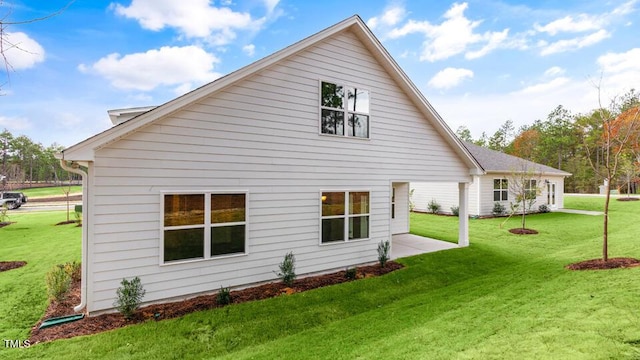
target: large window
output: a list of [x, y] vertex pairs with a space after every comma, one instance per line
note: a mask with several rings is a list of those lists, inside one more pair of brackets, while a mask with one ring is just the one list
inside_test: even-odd
[[321, 243], [340, 242], [361, 239], [369, 238], [369, 212], [370, 205], [369, 196], [369, 192], [322, 192], [321, 197], [322, 208], [321, 213]]
[[200, 193], [196, 194], [163, 194], [164, 205], [163, 218], [163, 263], [182, 260], [205, 259], [224, 255], [239, 254], [245, 253], [246, 224], [246, 194], [242, 193], [225, 194], [207, 193]]
[[369, 91], [359, 88], [346, 86], [328, 82], [321, 82], [321, 97], [320, 101], [321, 113], [321, 117], [320, 126], [322, 134], [326, 134], [352, 137], [369, 138], [369, 106], [370, 100]]
[[507, 201], [508, 199], [508, 180], [506, 179], [494, 179], [493, 193], [493, 197], [494, 201]]

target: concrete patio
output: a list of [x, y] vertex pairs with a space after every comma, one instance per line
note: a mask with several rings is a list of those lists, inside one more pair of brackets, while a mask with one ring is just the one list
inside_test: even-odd
[[453, 243], [427, 238], [416, 235], [407, 233], [403, 234], [392, 235], [392, 242], [391, 259], [395, 259], [410, 256], [421, 254], [456, 248], [459, 246]]

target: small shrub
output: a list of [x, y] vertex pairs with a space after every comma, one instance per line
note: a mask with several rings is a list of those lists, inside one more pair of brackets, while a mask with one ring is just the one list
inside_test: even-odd
[[113, 305], [126, 319], [131, 319], [134, 313], [139, 307], [142, 299], [146, 293], [140, 280], [136, 275], [130, 282], [124, 278], [122, 279], [121, 286], [116, 290], [117, 298]]
[[415, 202], [413, 201], [413, 197], [415, 189], [411, 189], [409, 192], [409, 207], [411, 212], [413, 212], [415, 208]]
[[227, 305], [231, 303], [232, 302], [232, 298], [230, 293], [230, 289], [228, 287], [226, 288], [221, 287], [219, 292], [217, 293], [216, 298], [216, 303], [220, 305]]
[[381, 241], [378, 245], [377, 249], [378, 255], [378, 260], [380, 265], [383, 269], [386, 265], [386, 264], [390, 257], [389, 258], [390, 246], [390, 242], [388, 241]]
[[67, 272], [64, 265], [56, 265], [47, 273], [46, 278], [47, 295], [50, 300], [55, 300], [60, 301], [68, 290], [71, 283], [71, 276]]
[[345, 278], [351, 280], [352, 280], [356, 279], [357, 273], [357, 268], [353, 267], [354, 268], [347, 268], [345, 272]]
[[81, 279], [81, 263], [77, 261], [72, 261], [74, 262], [68, 262], [63, 265], [65, 271], [73, 281], [77, 281]]
[[450, 208], [453, 215], [455, 216], [459, 216], [459, 206], [454, 206]]
[[550, 212], [550, 211], [549, 207], [545, 204], [543, 204], [538, 207], [538, 211], [541, 213], [546, 213]]
[[499, 202], [495, 202], [492, 210], [492, 214], [495, 216], [499, 216], [504, 214], [506, 210], [505, 206]]
[[9, 221], [8, 208], [8, 203], [6, 203], [1, 206], [0, 207], [0, 223], [7, 222]]
[[280, 272], [275, 273], [283, 282], [286, 286], [292, 286], [294, 281], [296, 277], [295, 270], [295, 258], [292, 252], [288, 252], [285, 256], [283, 261], [279, 265]]
[[438, 203], [437, 203], [435, 199], [433, 199], [428, 203], [427, 207], [428, 211], [433, 214], [437, 214], [440, 210], [441, 209], [441, 205]]

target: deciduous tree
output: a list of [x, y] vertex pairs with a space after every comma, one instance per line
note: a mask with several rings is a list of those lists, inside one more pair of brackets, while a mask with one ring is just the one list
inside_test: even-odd
[[627, 94], [621, 98], [613, 98], [607, 109], [601, 105], [599, 109], [594, 111], [596, 118], [600, 120], [602, 127], [602, 134], [599, 140], [592, 144], [585, 144], [584, 148], [587, 152], [588, 159], [592, 159], [591, 152], [600, 151], [602, 155], [602, 160], [598, 166], [592, 162], [590, 163], [594, 170], [601, 175], [604, 180], [605, 199], [603, 229], [603, 236], [602, 257], [604, 261], [608, 261], [608, 226], [611, 185], [613, 180], [618, 176], [625, 153], [630, 153], [637, 144], [631, 144], [635, 133], [640, 132], [640, 106], [629, 106], [629, 99], [634, 97]]

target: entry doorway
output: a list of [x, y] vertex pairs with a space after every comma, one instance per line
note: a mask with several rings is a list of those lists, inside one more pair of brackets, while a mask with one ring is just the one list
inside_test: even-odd
[[396, 183], [394, 182], [391, 187], [390, 196], [390, 220], [391, 234], [401, 234], [409, 232], [409, 182]]
[[555, 209], [557, 208], [556, 201], [556, 183], [552, 182], [548, 182], [547, 185], [547, 204], [551, 209]]

